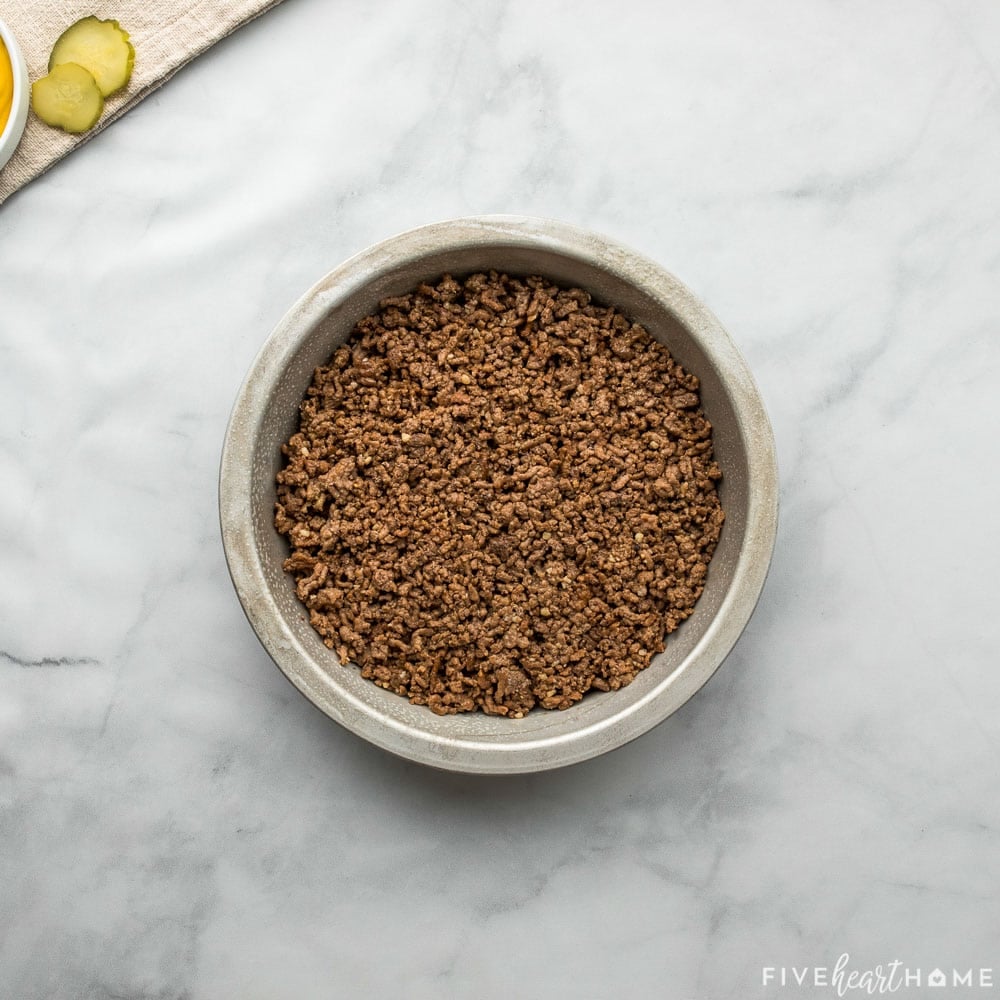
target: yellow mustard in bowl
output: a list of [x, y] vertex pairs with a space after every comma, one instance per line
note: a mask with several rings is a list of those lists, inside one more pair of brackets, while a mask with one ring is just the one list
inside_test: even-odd
[[12, 63], [6, 47], [0, 38], [0, 134], [3, 133], [11, 112], [13, 100], [14, 80]]

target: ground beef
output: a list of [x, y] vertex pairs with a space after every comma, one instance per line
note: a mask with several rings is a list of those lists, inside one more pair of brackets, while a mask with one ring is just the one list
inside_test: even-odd
[[292, 546], [284, 568], [293, 575], [314, 629], [345, 664], [355, 661], [366, 679], [441, 714], [474, 710], [519, 719], [534, 706], [565, 710], [592, 688], [605, 691], [628, 685], [696, 604], [723, 522], [709, 422], [700, 408], [698, 379], [675, 363], [666, 347], [615, 309], [597, 304], [581, 289], [563, 289], [542, 278], [491, 273], [421, 285], [411, 294], [385, 300], [317, 372], [301, 406], [300, 428], [283, 447], [286, 462], [277, 479], [276, 527]]

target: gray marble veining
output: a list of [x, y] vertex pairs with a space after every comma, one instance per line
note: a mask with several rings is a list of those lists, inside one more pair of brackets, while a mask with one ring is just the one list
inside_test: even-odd
[[[708, 999], [837, 995], [830, 987], [795, 984], [791, 970], [901, 963], [924, 978], [896, 995], [920, 997], [932, 970], [1000, 969], [1000, 693], [994, 429], [1000, 380], [1000, 6], [968, 0], [872, 4], [592, 3], [372, 4], [290, 0], [209, 52], [125, 118], [0, 207], [0, 996], [40, 998], [531, 997]], [[782, 476], [782, 520], [769, 583], [751, 624], [714, 681], [667, 723], [614, 754], [550, 775], [487, 780], [440, 774], [391, 758], [331, 724], [279, 676], [245, 622], [225, 571], [215, 510], [218, 458], [229, 409], [251, 359], [284, 310], [318, 277], [367, 244], [431, 220], [496, 211], [548, 216], [600, 231], [663, 263], [709, 304], [748, 357], [774, 424]], [[955, 989], [955, 995], [993, 996], [997, 985]]]

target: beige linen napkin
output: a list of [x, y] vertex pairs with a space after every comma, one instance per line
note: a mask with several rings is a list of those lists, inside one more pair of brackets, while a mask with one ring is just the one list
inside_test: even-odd
[[24, 135], [14, 155], [0, 171], [0, 202], [130, 109], [174, 74], [178, 69], [237, 28], [276, 5], [281, 0], [108, 0], [0, 0], [0, 16], [12, 31], [22, 49], [32, 81], [46, 74], [49, 54], [56, 39], [72, 22], [89, 15], [116, 19], [129, 34], [136, 53], [133, 75], [125, 91], [108, 98], [102, 118], [91, 131], [76, 137], [44, 125], [30, 111]]

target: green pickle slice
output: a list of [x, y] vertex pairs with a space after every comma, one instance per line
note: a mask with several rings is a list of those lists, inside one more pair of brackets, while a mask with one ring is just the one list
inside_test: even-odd
[[86, 131], [96, 123], [103, 110], [104, 100], [96, 80], [89, 70], [75, 63], [64, 63], [57, 66], [46, 76], [32, 83], [32, 106], [39, 118], [47, 124], [70, 133], [80, 133]]
[[109, 96], [124, 88], [130, 79], [134, 63], [134, 49], [129, 40], [129, 34], [121, 28], [117, 20], [102, 20], [92, 15], [76, 22], [64, 31], [54, 44], [48, 66], [50, 73], [59, 65], [73, 63], [83, 67], [92, 74], [103, 98]]

